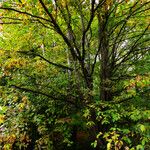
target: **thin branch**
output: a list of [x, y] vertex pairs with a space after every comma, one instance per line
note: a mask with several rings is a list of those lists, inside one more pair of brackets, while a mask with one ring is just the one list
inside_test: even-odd
[[[123, 37], [127, 35], [129, 30], [132, 30], [134, 27], [135, 29], [136, 24], [134, 25], [133, 26], [133, 27], [128, 29], [128, 30], [125, 30], [124, 33], [121, 34], [120, 39], [120, 40], [115, 42], [115, 44], [113, 43], [110, 47], [112, 46], [112, 49], [109, 55], [109, 58], [111, 58], [111, 62], [110, 63], [112, 67], [114, 67], [116, 56], [117, 50], [120, 45], [121, 42], [130, 39], [125, 37], [125, 40], [123, 40]], [[122, 52], [122, 51], [120, 52], [121, 54]], [[123, 51], [124, 52], [124, 49]]]
[[37, 91], [23, 87], [22, 87], [15, 85], [11, 85], [10, 87], [14, 88], [27, 92], [36, 94], [45, 96], [54, 100], [58, 100], [58, 98], [52, 96], [46, 93], [40, 92], [42, 91]]
[[6, 24], [21, 24], [23, 22], [0, 22], [0, 24], [3, 24], [1, 25]]
[[[46, 28], [51, 28], [45, 24], [40, 20], [42, 19], [37, 19], [31, 18], [33, 19], [26, 19], [32, 22], [30, 23], [34, 23], [37, 22], [41, 24]], [[2, 16], [1, 15], [0, 19], [7, 20], [14, 20], [17, 21], [15, 20], [19, 21], [23, 21], [23, 19], [10, 17]], [[23, 22], [1, 22], [0, 24], [20, 24]]]
[[94, 10], [95, 11], [103, 5], [106, 1], [107, 0], [103, 0], [100, 2], [99, 3]]
[[[139, 12], [136, 11], [142, 8], [140, 7], [139, 7], [133, 11], [131, 10], [139, 3], [137, 2], [131, 7], [130, 8], [129, 12], [130, 12], [128, 16], [123, 20], [120, 21], [122, 22], [117, 23], [116, 27], [114, 28], [116, 29], [119, 25], [119, 24], [123, 23], [122, 27], [121, 28], [114, 41], [112, 51], [109, 57], [112, 56], [113, 56], [112, 59], [111, 65], [112, 64], [113, 65], [114, 64], [115, 54], [114, 53], [115, 51], [118, 47], [123, 38], [123, 36], [126, 34], [122, 34], [121, 38], [120, 38], [120, 34], [123, 32], [125, 32], [123, 31], [127, 32], [127, 30], [125, 31], [125, 29], [127, 21], [128, 20], [133, 16]], [[117, 41], [119, 37], [120, 39], [119, 42]], [[146, 3], [141, 6], [143, 7]], [[114, 30], [114, 29], [112, 30], [113, 32]], [[109, 37], [111, 35], [110, 33]]]
[[[135, 15], [142, 12], [146, 13], [144, 12], [150, 9], [150, 8], [145, 9], [140, 11], [137, 10], [139, 10], [147, 4], [149, 4], [150, 2], [150, 1], [143, 4], [144, 5], [140, 5], [140, 7], [136, 8], [133, 12], [132, 10], [138, 3], [140, 1], [137, 1], [132, 7], [131, 6], [129, 11], [132, 11], [132, 13], [128, 15], [130, 15], [128, 18], [128, 16], [122, 20], [120, 21], [112, 27], [111, 26], [112, 30], [109, 35], [110, 35], [114, 32], [116, 28], [124, 22], [128, 20], [127, 19], [129, 20], [131, 18]], [[124, 14], [125, 17], [129, 12], [126, 12], [128, 13]], [[121, 17], [123, 16], [118, 16]], [[117, 16], [116, 18], [118, 18]], [[113, 18], [114, 20], [114, 17]]]
[[[115, 73], [118, 69], [119, 71], [119, 67], [120, 67], [123, 65], [123, 62], [127, 61], [133, 58], [134, 56], [139, 54], [139, 51], [144, 50], [146, 51], [142, 52], [141, 53], [141, 54], [147, 52], [149, 52], [150, 48], [150, 47], [146, 48], [143, 48], [134, 50], [134, 54], [132, 56], [131, 54], [129, 58], [129, 54], [128, 56], [125, 60], [115, 65], [114, 68], [113, 73]], [[137, 64], [136, 63], [134, 60], [133, 63], [131, 65]], [[138, 61], [138, 59], [142, 58], [140, 57], [137, 59], [135, 60]], [[127, 55], [126, 53], [125, 57]], [[118, 67], [116, 66], [120, 66]], [[140, 42], [140, 44], [141, 44], [141, 43]], [[123, 68], [121, 68], [121, 69], [122, 69]]]
[[[62, 100], [63, 98], [63, 97], [59, 98], [61, 97], [55, 97], [49, 94], [39, 91], [38, 91], [31, 89], [23, 87], [22, 87], [15, 85], [11, 85], [10, 87], [20, 90], [26, 92], [33, 93], [38, 95], [42, 95], [54, 100]], [[65, 102], [70, 103], [70, 104], [75, 105], [75, 103], [65, 98], [66, 96], [65, 97], [64, 96]]]
[[128, 16], [123, 20], [123, 22], [122, 26], [117, 35], [114, 41], [114, 44], [112, 50], [113, 52], [116, 46], [116, 43], [120, 35], [124, 30], [127, 22], [129, 20], [133, 13], [132, 10], [138, 3], [137, 1], [130, 9], [129, 12], [130, 12]]
[[23, 21], [23, 19], [10, 17], [2, 16], [1, 15], [0, 19], [4, 19], [15, 20]]
[[48, 26], [40, 20], [38, 19], [34, 20], [36, 21], [46, 28], [51, 29], [52, 29], [52, 28]]
[[124, 102], [126, 102], [133, 99], [135, 96], [132, 96], [128, 97], [124, 99], [117, 101], [113, 101], [109, 103], [111, 104], [120, 104]]
[[[129, 40], [139, 37], [141, 35], [137, 34], [139, 35], [130, 36], [131, 37], [126, 37], [123, 39], [122, 37], [121, 41], [119, 41], [115, 44], [118, 44], [125, 41], [125, 40]], [[150, 35], [150, 32], [146, 33], [143, 35]], [[113, 46], [112, 42], [109, 46], [109, 47]], [[132, 30], [130, 29], [128, 30], [126, 31], [128, 32], [130, 30]], [[134, 25], [133, 29], [135, 27]], [[133, 34], [133, 33], [134, 32], [130, 33]], [[124, 34], [124, 35], [128, 35], [126, 34]], [[137, 32], [136, 31], [136, 33], [137, 33]], [[129, 35], [129, 32], [128, 34]]]
[[59, 64], [54, 63], [48, 60], [42, 56], [38, 54], [35, 56], [38, 56], [42, 59], [49, 63], [50, 64], [60, 68], [65, 69], [72, 71], [73, 71], [73, 69], [69, 67]]
[[48, 60], [42, 56], [38, 54], [30, 52], [29, 50], [29, 52], [25, 51], [17, 51], [20, 53], [28, 55], [32, 55], [40, 57], [42, 59], [52, 65], [60, 68], [65, 69], [72, 71], [73, 71], [73, 69], [69, 67], [59, 64], [52, 62]]
[[22, 11], [12, 8], [0, 7], [0, 9], [12, 11], [22, 14], [24, 14], [30, 16], [34, 18], [37, 18], [51, 23], [51, 21], [42, 17], [34, 15], [30, 13], [23, 11]]
[[[115, 65], [117, 66], [124, 62], [129, 56], [133, 51], [135, 47], [136, 47], [138, 42], [143, 36], [148, 29], [150, 25], [150, 24], [149, 24], [142, 34], [140, 36], [134, 43], [130, 49], [126, 54], [119, 58], [119, 60], [122, 59], [122, 61], [118, 64]], [[117, 59], [117, 61], [118, 61], [118, 60]]]

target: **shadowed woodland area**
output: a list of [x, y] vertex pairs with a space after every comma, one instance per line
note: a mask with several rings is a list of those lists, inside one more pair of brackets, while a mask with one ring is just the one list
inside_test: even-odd
[[6, 0], [0, 2], [0, 150], [103, 150], [150, 150], [150, 46], [150, 0]]

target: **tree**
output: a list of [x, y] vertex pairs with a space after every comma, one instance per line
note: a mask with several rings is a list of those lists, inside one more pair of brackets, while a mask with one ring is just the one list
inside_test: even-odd
[[[55, 108], [48, 113], [54, 113], [57, 117], [50, 124], [58, 119], [63, 120], [63, 123], [68, 123], [68, 129], [73, 131], [71, 139], [74, 143], [77, 143], [77, 135], [79, 128], [78, 121], [83, 128], [85, 121], [92, 131], [92, 137], [99, 135], [96, 141], [93, 145], [98, 148], [106, 149], [106, 142], [109, 149], [117, 141], [122, 142], [117, 139], [120, 135], [117, 133], [122, 131], [114, 131], [115, 140], [107, 141], [114, 126], [120, 128], [127, 116], [129, 124], [138, 124], [143, 117], [137, 119], [128, 117], [133, 113], [136, 114], [134, 104], [128, 111], [125, 106], [126, 105], [137, 99], [137, 92], [139, 96], [138, 100], [142, 101], [141, 96], [149, 90], [146, 82], [143, 92], [139, 92], [140, 87], [136, 87], [135, 81], [139, 76], [149, 82], [146, 76], [149, 76], [148, 70], [143, 74], [133, 68], [139, 68], [137, 64], [143, 61], [148, 61], [149, 49], [149, 7], [150, 2], [137, 0], [138, 1], [109, 1], [105, 0], [99, 1], [94, 0], [88, 1], [74, 0], [48, 1], [37, 0], [31, 1], [10, 1], [4, 2], [0, 8], [2, 12], [3, 35], [2, 39], [7, 42], [2, 43], [3, 52], [9, 53], [8, 48], [10, 51], [8, 58], [4, 57], [6, 63], [2, 66], [3, 70], [2, 81], [5, 81], [9, 87], [28, 93], [32, 97], [30, 100], [37, 110], [37, 114], [41, 113], [42, 109], [47, 110], [53, 107]], [[43, 105], [39, 106], [38, 103], [42, 104], [44, 100], [51, 104], [47, 106]], [[61, 113], [61, 108], [65, 109], [67, 113]], [[80, 118], [84, 118], [83, 124]], [[66, 118], [71, 120], [66, 122]], [[6, 75], [7, 71], [11, 74]], [[12, 36], [7, 38], [8, 34]], [[13, 48], [14, 53], [12, 53], [12, 46]], [[45, 114], [44, 110], [42, 114]]]

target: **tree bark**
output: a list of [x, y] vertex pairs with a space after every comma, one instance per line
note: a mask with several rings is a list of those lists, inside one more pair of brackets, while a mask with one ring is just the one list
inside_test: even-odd
[[[112, 100], [112, 96], [110, 88], [111, 70], [112, 70], [109, 66], [109, 49], [108, 44], [109, 46], [108, 41], [108, 32], [106, 27], [107, 21], [107, 17], [105, 16], [101, 16], [99, 13], [98, 16], [98, 20], [99, 36], [99, 46], [100, 58], [101, 62], [99, 63], [101, 64], [100, 67], [100, 99], [104, 101], [110, 101]], [[104, 14], [107, 15], [107, 14], [108, 13]]]

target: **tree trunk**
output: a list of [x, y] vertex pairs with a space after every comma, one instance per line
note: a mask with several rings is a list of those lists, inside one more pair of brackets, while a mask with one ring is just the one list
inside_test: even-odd
[[100, 86], [100, 96], [101, 100], [106, 101], [110, 101], [112, 100], [111, 87], [111, 79], [110, 81], [111, 75], [111, 71], [108, 65], [108, 51], [104, 46], [103, 49], [101, 51], [101, 70], [100, 77], [101, 81]]
[[[106, 16], [102, 16], [99, 14], [98, 13], [99, 31], [99, 45], [101, 65], [100, 66], [100, 99], [104, 101], [111, 101], [112, 99], [111, 91], [110, 86], [111, 70], [111, 68], [109, 66], [109, 49], [108, 44], [109, 46], [108, 39], [108, 32], [106, 28], [107, 21], [106, 18], [107, 18]], [[106, 15], [108, 14], [103, 14]]]

